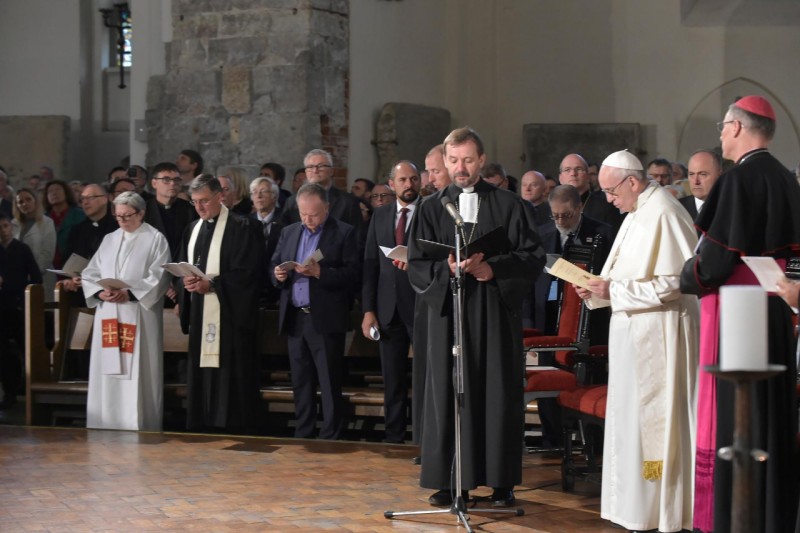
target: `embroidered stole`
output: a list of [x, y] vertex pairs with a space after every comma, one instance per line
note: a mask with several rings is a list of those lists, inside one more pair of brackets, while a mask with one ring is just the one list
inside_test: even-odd
[[[220, 364], [221, 310], [219, 299], [216, 292], [211, 292], [203, 295], [203, 308], [200, 356], [200, 367], [219, 368]], [[223, 236], [229, 213], [228, 209], [223, 205], [215, 225], [208, 253], [205, 274], [212, 279], [220, 274], [220, 255]], [[204, 221], [200, 220], [193, 229], [188, 246], [188, 257], [193, 259], [196, 241]]]

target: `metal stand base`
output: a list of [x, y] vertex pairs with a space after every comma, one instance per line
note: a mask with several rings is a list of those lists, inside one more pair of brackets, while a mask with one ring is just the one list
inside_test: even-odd
[[487, 509], [475, 508], [470, 512], [467, 508], [463, 496], [459, 495], [453, 502], [452, 506], [448, 509], [444, 509], [417, 511], [405, 511], [401, 512], [385, 511], [384, 518], [391, 519], [396, 517], [409, 516], [443, 514], [449, 513], [454, 515], [458, 518], [456, 525], [463, 525], [468, 533], [472, 533], [473, 531], [469, 524], [469, 514], [474, 513], [505, 514], [510, 514], [516, 516], [524, 516], [524, 510], [520, 508], [514, 509]]

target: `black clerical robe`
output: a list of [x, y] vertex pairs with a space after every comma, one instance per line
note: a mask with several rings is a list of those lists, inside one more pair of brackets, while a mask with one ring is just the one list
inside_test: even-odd
[[[780, 259], [800, 254], [800, 188], [794, 176], [766, 150], [757, 150], [744, 155], [740, 161], [717, 180], [695, 221], [695, 225], [702, 233], [697, 255], [685, 264], [681, 278], [681, 292], [702, 295], [701, 307], [704, 318], [701, 328], [701, 365], [698, 394], [698, 438], [695, 510], [695, 528], [707, 531], [711, 529], [711, 506], [713, 501], [713, 531], [730, 531], [732, 464], [716, 457], [715, 449], [733, 443], [733, 384], [712, 377], [703, 370], [704, 365], [718, 362], [707, 358], [718, 338], [718, 324], [704, 319], [712, 314], [708, 304], [715, 302], [718, 287], [728, 284], [737, 284], [749, 273], [740, 260], [742, 256], [770, 256]], [[754, 400], [755, 418], [754, 446], [769, 452], [769, 461], [756, 465], [757, 531], [776, 532], [789, 531], [794, 525], [798, 502], [798, 481], [800, 473], [793, 449], [797, 433], [795, 341], [792, 328], [790, 308], [778, 297], [773, 295], [768, 299], [768, 347], [770, 364], [786, 365], [787, 370], [780, 375], [756, 384]], [[711, 435], [705, 449], [703, 429], [714, 421], [702, 419], [706, 402], [716, 403], [716, 435]]]
[[[524, 365], [522, 350], [521, 303], [543, 266], [544, 256], [536, 232], [529, 226], [522, 200], [514, 194], [480, 181], [474, 186], [479, 198], [477, 227], [466, 223], [463, 233], [474, 240], [499, 226], [504, 227], [508, 240], [505, 252], [486, 259], [493, 269], [494, 279], [481, 283], [468, 273], [463, 277], [464, 375], [465, 391], [462, 412], [462, 489], [471, 489], [479, 485], [509, 488], [521, 482], [521, 459], [524, 418], [522, 405]], [[451, 467], [454, 450], [454, 410], [452, 380], [452, 294], [450, 288], [450, 272], [446, 260], [432, 260], [418, 245], [417, 238], [454, 245], [453, 222], [439, 200], [445, 195], [456, 202], [461, 189], [451, 184], [421, 204], [413, 221], [412, 234], [415, 238], [409, 240], [409, 278], [418, 295], [427, 305], [428, 334], [425, 349], [427, 364], [423, 413], [421, 486], [434, 489], [445, 489], [451, 486]]]
[[[189, 334], [189, 347], [187, 377], [187, 430], [216, 429], [251, 434], [257, 430], [257, 415], [260, 402], [257, 374], [257, 350], [258, 300], [263, 280], [263, 243], [258, 241], [258, 233], [252, 226], [254, 220], [229, 213], [221, 244], [220, 257], [220, 274], [213, 281], [220, 303], [221, 350], [219, 368], [199, 368], [204, 296], [179, 290], [182, 331]], [[196, 264], [205, 272], [214, 224], [199, 219], [186, 228], [178, 259]], [[193, 258], [186, 256], [192, 229], [198, 223], [203, 225], [198, 235]]]
[[94, 221], [88, 218], [84, 219], [73, 228], [68, 239], [68, 245], [65, 251], [65, 261], [73, 252], [88, 260], [95, 254], [106, 235], [113, 232], [119, 227], [111, 211], [110, 204], [107, 212], [100, 220]]

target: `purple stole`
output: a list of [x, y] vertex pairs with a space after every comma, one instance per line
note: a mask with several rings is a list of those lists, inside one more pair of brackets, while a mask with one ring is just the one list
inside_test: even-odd
[[[694, 528], [704, 532], [713, 532], [714, 506], [714, 465], [716, 453], [717, 411], [717, 386], [715, 377], [704, 370], [706, 366], [719, 364], [719, 323], [720, 315], [719, 294], [717, 290], [701, 297], [701, 307], [697, 411], [697, 433], [695, 475], [695, 489], [693, 523]], [[758, 281], [750, 269], [744, 263], [735, 267], [733, 273], [723, 285], [759, 285]], [[785, 270], [785, 260], [777, 259], [778, 264]]]

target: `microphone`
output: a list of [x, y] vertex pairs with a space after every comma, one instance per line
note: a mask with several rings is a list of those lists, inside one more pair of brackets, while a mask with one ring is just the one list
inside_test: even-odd
[[457, 226], [461, 226], [465, 223], [462, 217], [459, 213], [452, 201], [448, 197], [444, 196], [441, 199], [441, 204], [447, 211], [454, 220]]

